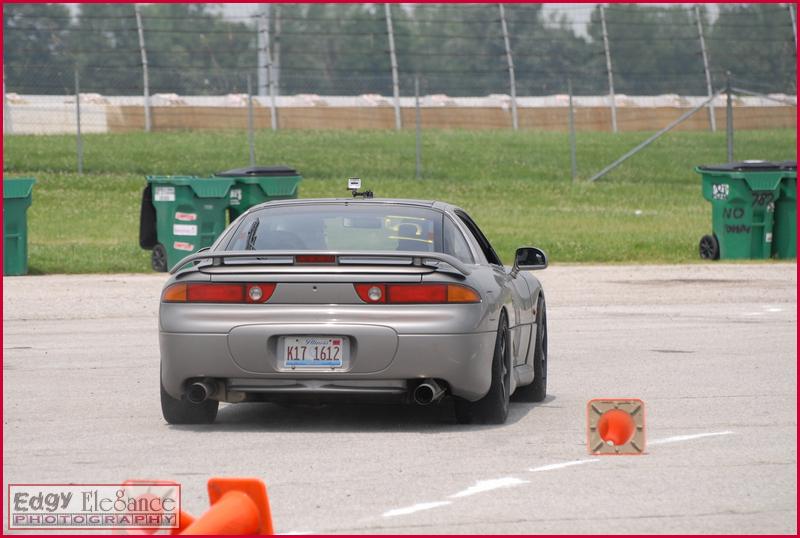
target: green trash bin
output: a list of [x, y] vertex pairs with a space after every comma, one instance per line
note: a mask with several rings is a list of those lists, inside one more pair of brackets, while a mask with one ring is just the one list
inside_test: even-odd
[[3, 256], [4, 276], [15, 276], [27, 274], [28, 270], [27, 210], [32, 200], [32, 189], [36, 179], [29, 178], [7, 179], [3, 178], [4, 193], [3, 208], [3, 224], [4, 246]]
[[784, 259], [791, 259], [796, 258], [797, 241], [796, 192], [796, 161], [789, 161], [780, 164], [784, 171], [781, 185], [780, 196], [775, 205], [775, 222], [773, 230], [773, 257]]
[[234, 181], [224, 178], [200, 178], [192, 176], [148, 176], [142, 199], [140, 222], [140, 247], [152, 250], [151, 263], [154, 270], [165, 272], [186, 256], [212, 244], [227, 225], [227, 211], [229, 192]]
[[[785, 163], [775, 163], [763, 161], [746, 161], [719, 165], [698, 166], [695, 170], [702, 175], [702, 190], [704, 198], [712, 203], [712, 234], [701, 237], [699, 249], [701, 257], [708, 259], [763, 259], [772, 257], [776, 207], [781, 195], [783, 178], [790, 173]], [[781, 233], [786, 233], [782, 226]]]
[[298, 186], [302, 178], [295, 169], [285, 166], [278, 166], [260, 167], [256, 166], [226, 171], [215, 174], [215, 177], [221, 177], [233, 179], [235, 184], [230, 191], [230, 220], [234, 220], [252, 206], [265, 202], [275, 200], [297, 198], [298, 192]]

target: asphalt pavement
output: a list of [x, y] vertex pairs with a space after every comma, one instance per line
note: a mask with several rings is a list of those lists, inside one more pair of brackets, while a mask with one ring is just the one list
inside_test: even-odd
[[[164, 275], [39, 276], [3, 278], [3, 461], [4, 483], [74, 482], [117, 483], [131, 478], [176, 480], [182, 484], [183, 508], [198, 515], [208, 506], [205, 483], [210, 476], [257, 476], [267, 483], [277, 532], [310, 533], [797, 533], [797, 271], [795, 263], [706, 264], [665, 266], [555, 266], [539, 273], [547, 294], [550, 348], [548, 399], [540, 404], [512, 403], [508, 424], [501, 426], [462, 426], [455, 424], [450, 403], [428, 408], [381, 405], [280, 406], [271, 404], [223, 405], [214, 426], [168, 426], [161, 417], [158, 388], [157, 302]], [[647, 453], [639, 456], [589, 456], [586, 445], [586, 403], [596, 397], [642, 398], [646, 406]], [[4, 529], [7, 525], [7, 500], [3, 498]]]

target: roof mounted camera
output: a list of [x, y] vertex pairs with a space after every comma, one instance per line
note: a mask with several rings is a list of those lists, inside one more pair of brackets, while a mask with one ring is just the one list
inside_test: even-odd
[[373, 198], [373, 192], [370, 190], [359, 192], [358, 191], [361, 187], [361, 179], [357, 177], [349, 177], [348, 180], [348, 188], [351, 192], [353, 197]]

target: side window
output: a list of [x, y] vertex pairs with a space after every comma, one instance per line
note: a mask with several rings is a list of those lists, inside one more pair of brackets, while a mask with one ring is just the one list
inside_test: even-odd
[[443, 235], [444, 239], [444, 253], [452, 255], [461, 261], [470, 264], [474, 263], [474, 259], [470, 250], [467, 242], [460, 230], [456, 226], [449, 218], [445, 216], [444, 221]]
[[470, 217], [462, 212], [460, 211], [456, 213], [473, 235], [489, 263], [495, 265], [502, 266], [502, 263], [485, 236]]

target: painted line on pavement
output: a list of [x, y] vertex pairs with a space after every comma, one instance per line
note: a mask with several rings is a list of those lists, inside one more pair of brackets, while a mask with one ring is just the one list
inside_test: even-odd
[[[514, 477], [503, 477], [494, 479], [480, 480], [473, 485], [448, 497], [452, 499], [461, 498], [505, 488], [514, 487], [530, 483], [531, 482]], [[434, 509], [452, 504], [452, 501], [437, 501], [414, 504], [410, 506], [387, 511], [381, 515], [386, 518], [407, 515], [422, 511]], [[729, 431], [698, 433], [700, 434], [679, 435], [648, 441], [646, 445], [657, 445], [688, 441], [703, 438], [730, 435], [736, 432]], [[549, 464], [528, 469], [529, 472], [542, 472], [562, 469], [593, 462], [602, 461], [601, 457], [585, 459]]]
[[686, 435], [680, 435], [645, 442], [648, 445], [656, 445], [672, 443], [717, 436], [730, 435], [734, 433], [733, 431], [724, 431], [720, 432], [714, 432]]
[[451, 501], [438, 501], [434, 502], [420, 503], [407, 507], [390, 510], [381, 514], [385, 518], [406, 515], [451, 504]]
[[556, 470], [572, 466], [601, 461], [599, 458], [594, 458], [592, 459], [587, 459], [577, 460], [554, 464], [552, 464], [531, 468], [529, 468], [528, 471], [533, 472], [540, 472], [545, 471]]
[[449, 498], [460, 498], [498, 489], [512, 487], [529, 483], [528, 481], [513, 477], [506, 477], [502, 478], [485, 480], [479, 480], [472, 486], [449, 496]]

